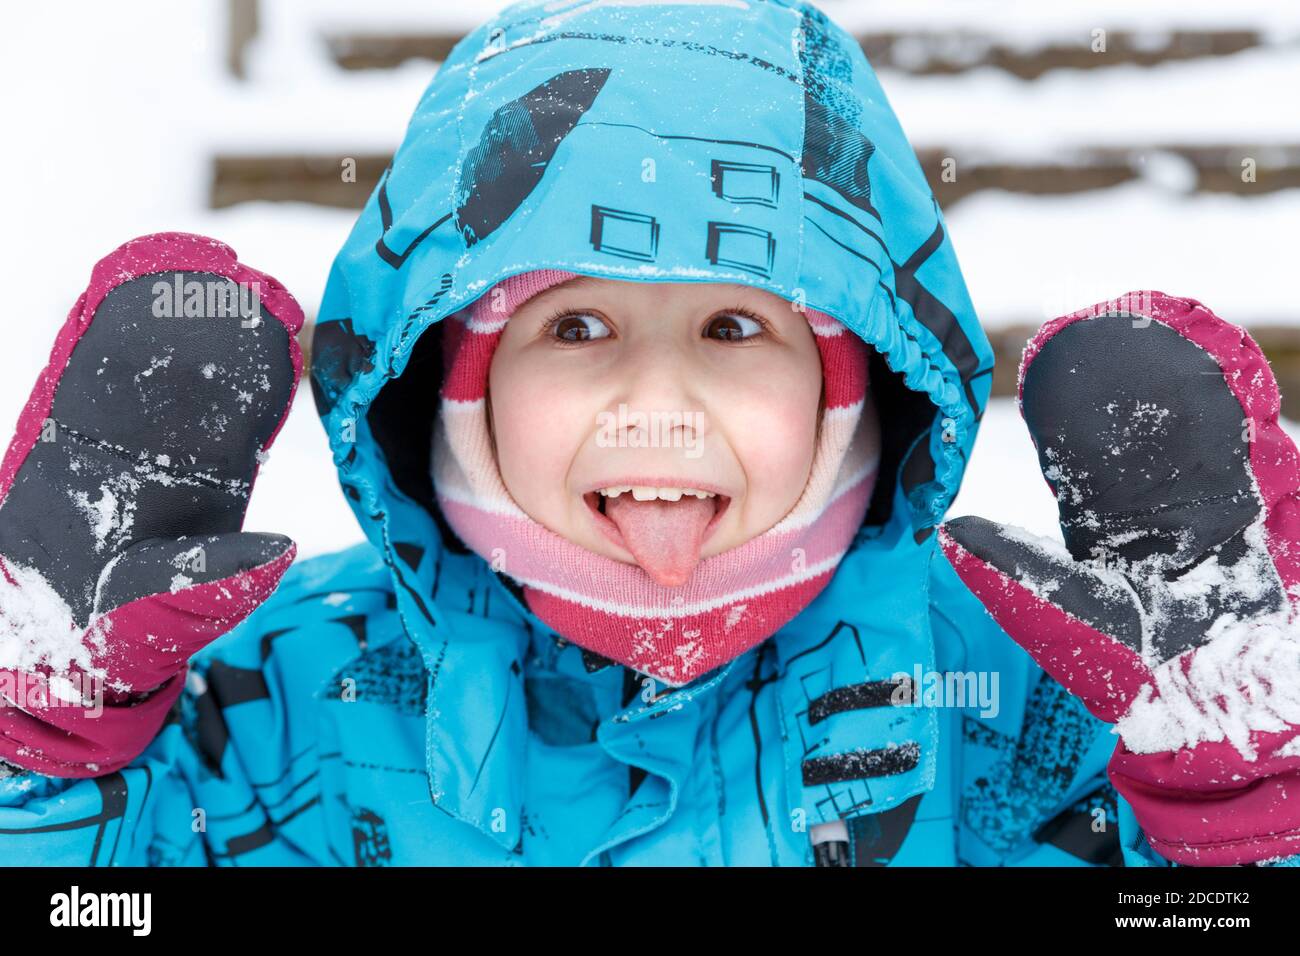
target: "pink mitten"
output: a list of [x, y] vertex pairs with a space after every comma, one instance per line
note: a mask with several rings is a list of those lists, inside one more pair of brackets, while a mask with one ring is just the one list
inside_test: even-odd
[[50, 776], [95, 777], [123, 767], [147, 747], [182, 689], [190, 656], [239, 622], [271, 594], [295, 556], [295, 543], [281, 535], [240, 532], [257, 469], [289, 411], [303, 361], [295, 336], [304, 318], [296, 301], [274, 278], [239, 263], [232, 248], [207, 237], [173, 231], [127, 241], [95, 265], [88, 285], [57, 335], [50, 359], [25, 406], [0, 469], [0, 760]]
[[1057, 498], [1065, 546], [975, 517], [954, 518], [941, 528], [940, 543], [958, 574], [1006, 632], [1098, 718], [1116, 725], [1120, 740], [1108, 766], [1112, 781], [1131, 806], [1152, 849], [1176, 863], [1202, 866], [1250, 863], [1300, 852], [1300, 621], [1295, 614], [1300, 582], [1300, 455], [1277, 421], [1281, 396], [1263, 352], [1245, 331], [1217, 317], [1199, 302], [1152, 292], [1136, 292], [1053, 320], [1028, 345], [1020, 368], [1019, 399], [1047, 481]]

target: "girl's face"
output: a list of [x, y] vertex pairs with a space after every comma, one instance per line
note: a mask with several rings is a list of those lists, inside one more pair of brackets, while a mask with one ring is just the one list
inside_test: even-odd
[[642, 567], [662, 586], [684, 584], [700, 560], [738, 546], [769, 529], [790, 511], [805, 488], [813, 462], [822, 391], [821, 355], [806, 317], [782, 297], [742, 285], [710, 283], [656, 283], [576, 277], [527, 300], [507, 321], [489, 372], [488, 407], [499, 467], [507, 490], [525, 513], [552, 531], [593, 552]]

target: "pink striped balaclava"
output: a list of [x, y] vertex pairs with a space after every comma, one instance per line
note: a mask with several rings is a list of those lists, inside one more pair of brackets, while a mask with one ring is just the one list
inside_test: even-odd
[[812, 467], [804, 492], [787, 515], [767, 531], [734, 548], [699, 561], [685, 583], [674, 587], [659, 584], [640, 566], [594, 553], [536, 522], [517, 505], [503, 484], [489, 427], [487, 385], [492, 357], [509, 316], [530, 298], [576, 275], [562, 270], [539, 270], [508, 278], [443, 324], [444, 377], [434, 429], [432, 468], [438, 504], [452, 529], [470, 549], [521, 585], [528, 608], [557, 634], [584, 648], [676, 688], [746, 652], [796, 616], [826, 586], [863, 522], [879, 464], [880, 426], [868, 392], [866, 344], [834, 318], [818, 311], [804, 310], [818, 343], [823, 372], [824, 402]]

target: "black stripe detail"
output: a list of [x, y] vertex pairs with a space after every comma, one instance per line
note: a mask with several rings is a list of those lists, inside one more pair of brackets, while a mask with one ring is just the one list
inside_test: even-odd
[[214, 660], [208, 670], [206, 680], [210, 692], [219, 705], [223, 709], [254, 700], [269, 699], [269, 690], [261, 670], [235, 667], [220, 660]]
[[920, 746], [918, 742], [908, 742], [902, 745], [873, 750], [861, 750], [805, 760], [802, 764], [802, 778], [804, 786], [814, 786], [901, 774], [913, 769], [919, 764]]
[[386, 235], [393, 223], [392, 211], [387, 189], [392, 170], [391, 163], [381, 177], [377, 198], [381, 219], [382, 234], [376, 243], [375, 249], [380, 258], [395, 269], [400, 269], [411, 254], [428, 236], [435, 229], [452, 218], [451, 211], [445, 214], [428, 227], [413, 240], [404, 251], [399, 254], [390, 249], [385, 242]]
[[255, 830], [226, 841], [226, 854], [216, 854], [216, 856], [231, 859], [273, 843], [276, 838], [276, 830], [288, 823], [303, 813], [319, 805], [321, 801], [320, 796], [315, 796], [279, 819], [269, 819]]
[[351, 631], [360, 649], [364, 651], [367, 647], [367, 616], [363, 614], [355, 614], [329, 619], [329, 622], [343, 625]]
[[393, 549], [413, 570], [417, 570], [426, 551], [425, 547], [417, 543], [403, 542], [393, 542]]
[[887, 866], [897, 854], [910, 831], [916, 816], [923, 794], [917, 794], [897, 806], [877, 813], [869, 813], [854, 817], [847, 821], [850, 838], [851, 865], [857, 867], [872, 867]]
[[842, 630], [848, 629], [851, 634], [859, 656], [859, 661], [865, 663], [866, 658], [860, 634], [856, 626], [847, 622], [840, 620], [826, 637], [816, 644], [806, 648], [790, 657], [785, 663], [785, 672], [788, 672], [791, 665], [802, 657], [816, 653], [826, 646], [839, 635]]
[[[845, 211], [835, 207], [809, 192], [805, 191], [803, 195], [804, 199], [812, 202], [834, 215], [844, 220], [873, 238], [883, 249], [887, 248], [885, 241], [874, 231], [860, 222], [856, 218]], [[805, 217], [811, 221], [811, 217]]]
[[269, 659], [272, 651], [272, 644], [274, 640], [297, 629], [293, 627], [276, 629], [263, 634], [259, 642], [261, 660], [265, 662]]
[[[121, 772], [115, 772], [93, 779], [100, 793], [102, 810], [91, 854], [91, 862], [97, 865], [100, 852], [107, 830], [108, 823], [115, 819], [122, 820], [127, 806], [128, 790], [126, 782]], [[107, 862], [111, 865], [116, 849], [116, 840], [114, 850]], [[117, 833], [120, 838], [121, 826]]]
[[842, 712], [894, 705], [896, 693], [905, 688], [898, 701], [899, 705], [911, 703], [913, 691], [911, 678], [905, 677], [896, 679], [868, 682], [835, 688], [816, 698], [810, 704], [808, 710], [808, 723], [814, 725], [835, 714]]
[[570, 69], [554, 75], [523, 95], [497, 108], [467, 151], [457, 172], [455, 227], [467, 249], [490, 236], [520, 209], [544, 176], [559, 147], [595, 101], [612, 72], [608, 67]]
[[[1107, 785], [1040, 826], [1033, 834], [1034, 842], [1050, 844], [1092, 866], [1123, 866], [1124, 862], [1117, 822], [1118, 818], [1113, 789]], [[1105, 830], [1093, 830], [1095, 809], [1104, 810]]]
[[765, 829], [770, 829], [770, 819], [763, 787], [762, 757], [763, 743], [761, 736], [757, 700], [764, 686], [775, 681], [779, 675], [774, 671], [767, 679], [762, 677], [763, 662], [769, 645], [765, 642], [759, 646], [753, 675], [746, 683], [746, 688], [751, 694], [749, 713], [751, 728], [754, 744], [754, 780], [758, 806]]
[[581, 648], [581, 657], [585, 668], [588, 673], [593, 673], [613, 665], [615, 662], [610, 659], [589, 650], [585, 648]]
[[879, 276], [882, 272], [879, 263], [872, 259], [868, 256], [855, 250], [851, 247], [832, 236], [823, 227], [810, 217], [805, 216], [805, 220], [814, 226], [821, 232], [832, 242], [854, 256], [866, 262], [874, 268]]
[[265, 846], [271, 844], [275, 838], [274, 830], [269, 822], [265, 822], [256, 830], [233, 838], [227, 841], [227, 852], [221, 856], [232, 858]]
[[[622, 706], [627, 707], [637, 696], [641, 689], [641, 682], [640, 675], [631, 668], [623, 667], [623, 683], [621, 695]], [[628, 792], [629, 798], [633, 796], [648, 775], [648, 771], [643, 767], [633, 764], [628, 764], [629, 778], [629, 787]], [[588, 653], [584, 648], [583, 653], [585, 662]], [[591, 655], [599, 659], [598, 655]]]
[[229, 742], [229, 731], [216, 698], [211, 692], [204, 692], [195, 699], [194, 747], [209, 771], [218, 779], [224, 779], [224, 774], [221, 768], [225, 750]]
[[[902, 265], [895, 263], [895, 288], [899, 296], [909, 303], [917, 320], [931, 332], [941, 344], [942, 350], [956, 368], [963, 384], [979, 371], [979, 360], [971, 341], [962, 328], [955, 314], [938, 298], [922, 285], [916, 276], [916, 272], [941, 246], [945, 237], [944, 227], [941, 221], [925, 243]], [[980, 408], [972, 403], [972, 410], [978, 414]]]

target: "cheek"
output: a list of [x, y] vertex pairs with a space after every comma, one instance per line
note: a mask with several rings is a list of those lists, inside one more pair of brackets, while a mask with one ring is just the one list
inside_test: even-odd
[[489, 394], [497, 459], [506, 486], [518, 503], [528, 511], [528, 502], [542, 503], [549, 494], [562, 494], [564, 477], [576, 453], [590, 431], [586, 424], [593, 419], [589, 396], [584, 400], [582, 390], [573, 386], [557, 387], [556, 377], [522, 363], [503, 363], [500, 367], [494, 362], [489, 377]]
[[806, 485], [814, 454], [821, 385], [820, 362], [811, 371], [802, 365], [796, 368], [776, 368], [764, 376], [746, 377], [745, 383], [731, 389], [732, 396], [719, 405], [723, 420], [720, 425], [746, 473], [755, 506], [767, 505], [781, 511], [791, 505]]

